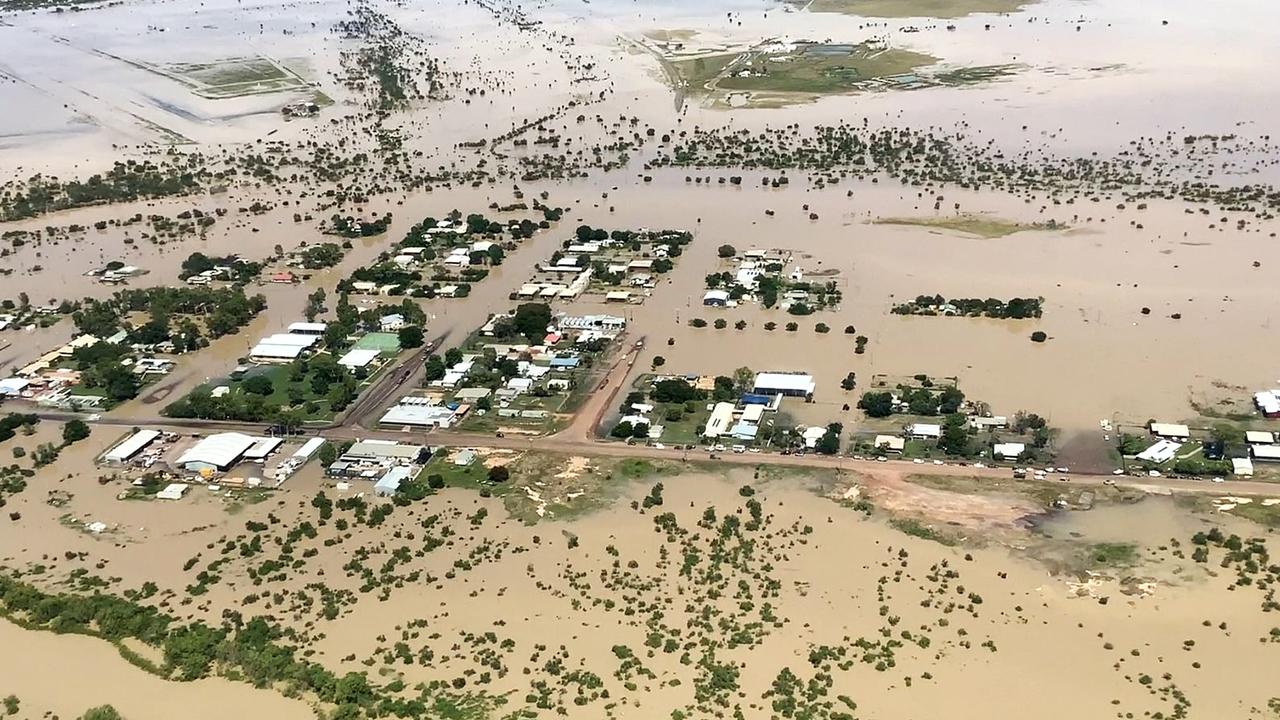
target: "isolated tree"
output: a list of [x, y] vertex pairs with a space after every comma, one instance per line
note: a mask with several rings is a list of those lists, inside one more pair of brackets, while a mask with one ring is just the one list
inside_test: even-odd
[[423, 331], [420, 327], [411, 325], [400, 328], [398, 332], [398, 336], [399, 342], [402, 348], [410, 349], [420, 347], [424, 344], [425, 340]]
[[90, 427], [84, 422], [78, 419], [73, 419], [64, 424], [62, 431], [63, 442], [68, 445], [86, 438], [90, 435]]

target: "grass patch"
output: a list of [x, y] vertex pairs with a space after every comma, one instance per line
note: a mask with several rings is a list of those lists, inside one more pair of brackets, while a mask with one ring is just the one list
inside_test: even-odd
[[1098, 543], [1089, 546], [1089, 554], [1092, 565], [1096, 567], [1129, 567], [1137, 564], [1139, 559], [1137, 546], [1132, 543]]
[[891, 518], [889, 524], [894, 528], [908, 535], [926, 540], [933, 541], [948, 546], [955, 546], [959, 540], [955, 535], [937, 530], [933, 527], [913, 518]]
[[922, 227], [963, 233], [986, 239], [1000, 238], [1020, 232], [1040, 230], [1060, 230], [1066, 227], [1055, 223], [1020, 223], [990, 216], [974, 215], [957, 215], [948, 217], [908, 218], [883, 218], [875, 220], [873, 224], [884, 225], [896, 225]]

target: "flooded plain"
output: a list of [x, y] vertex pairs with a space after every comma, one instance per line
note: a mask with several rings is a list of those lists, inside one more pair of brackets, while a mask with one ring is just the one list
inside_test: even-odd
[[[268, 308], [244, 328], [183, 356], [169, 377], [111, 413], [142, 425], [155, 422], [164, 404], [232, 368], [258, 338], [301, 319], [310, 292], [329, 293], [426, 218], [474, 212], [505, 222], [561, 207], [564, 215], [516, 247], [464, 298], [421, 299], [429, 339], [459, 345], [585, 225], [613, 230], [674, 228], [695, 234], [672, 270], [624, 304], [589, 295], [552, 309], [625, 316], [628, 341], [645, 340], [627, 383], [650, 371], [727, 376], [738, 367], [814, 374], [814, 401], [786, 400], [782, 411], [801, 424], [865, 423], [853, 404], [877, 377], [947, 377], [998, 415], [1035, 411], [1068, 436], [1098, 436], [1099, 421], [1199, 420], [1194, 397], [1275, 385], [1280, 349], [1273, 183], [1276, 173], [1275, 4], [1105, 1], [857, 0], [543, 3], [347, 0], [259, 4], [210, 0], [196, 8], [152, 2], [0, 13], [0, 108], [0, 168], [6, 209], [35, 172], [84, 179], [121, 161], [180, 162], [200, 179], [190, 195], [36, 212], [0, 224], [0, 298], [51, 305], [118, 291], [85, 275], [115, 261], [143, 269], [129, 286], [175, 285], [191, 252], [256, 260], [335, 239], [322, 226], [333, 213], [394, 216], [386, 234], [352, 239], [340, 263], [285, 284], [250, 282]], [[926, 487], [899, 468], [847, 473], [729, 470], [661, 462], [515, 453], [510, 487], [454, 487], [395, 504], [333, 485], [313, 463], [278, 492], [236, 498], [198, 486], [180, 502], [119, 500], [128, 484], [93, 465], [125, 428], [105, 425], [37, 469], [30, 452], [61, 437], [51, 419], [0, 446], [30, 477], [3, 498], [0, 567], [45, 591], [126, 594], [187, 624], [266, 616], [289, 647], [357, 688], [353, 710], [305, 692], [302, 701], [223, 676], [177, 684], [143, 672], [101, 639], [31, 631], [0, 619], [0, 645], [27, 648], [0, 661], [0, 695], [17, 694], [26, 715], [72, 717], [107, 703], [129, 719], [217, 713], [292, 718], [321, 713], [395, 714], [388, 702], [416, 717], [775, 717], [1273, 717], [1277, 709], [1271, 512], [1239, 517], [1180, 498], [1102, 499], [1090, 510], [1052, 510], [1051, 490]], [[776, 91], [731, 102], [684, 82], [674, 63], [766, 53], [732, 77], [741, 94], [804, 46], [835, 54], [852, 47], [892, 49], [913, 62], [889, 82], [834, 92]], [[708, 275], [735, 269], [719, 246], [790, 255], [789, 271], [836, 286], [839, 305], [800, 317], [758, 305], [703, 306]], [[895, 150], [931, 171], [906, 175], [869, 150], [859, 162], [820, 168], [799, 161], [823, 127], [843, 125], [904, 140]], [[918, 296], [1043, 299], [1043, 317], [1025, 320], [897, 315], [891, 309]], [[67, 317], [51, 327], [0, 330], [0, 365], [7, 373], [73, 336]], [[952, 167], [927, 165], [944, 141], [976, 150], [962, 159], [1028, 182], [964, 187]], [[533, 524], [512, 509], [555, 490], [569, 511]], [[914, 76], [997, 66], [1010, 70], [954, 86], [916, 83]], [[194, 209], [216, 219], [208, 228], [164, 238], [154, 227]], [[713, 156], [712, 133], [742, 153], [741, 168]], [[284, 118], [281, 108], [311, 101], [315, 116]], [[360, 309], [403, 298], [351, 296]], [[235, 676], [232, 652], [208, 673]], [[1223, 202], [1207, 198], [1220, 187], [1246, 188]], [[55, 682], [47, 667], [72, 671], [77, 683]], [[788, 138], [793, 156], [759, 138]], [[965, 232], [983, 224], [1017, 232]]]

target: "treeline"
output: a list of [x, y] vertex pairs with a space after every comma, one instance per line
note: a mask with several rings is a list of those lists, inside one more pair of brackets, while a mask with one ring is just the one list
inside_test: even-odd
[[1043, 298], [1015, 298], [1005, 301], [994, 298], [981, 299], [977, 298], [962, 298], [949, 300], [940, 295], [928, 296], [921, 295], [916, 297], [913, 301], [896, 305], [891, 312], [902, 315], [951, 315], [973, 317], [985, 317], [1001, 319], [1024, 319], [1041, 317]]
[[[99, 637], [117, 645], [124, 657], [145, 670], [165, 678], [189, 681], [220, 674], [240, 678], [258, 687], [284, 686], [285, 693], [299, 693], [337, 708], [330, 717], [349, 719], [364, 717], [423, 717], [430, 706], [422, 699], [401, 700], [372, 686], [364, 673], [349, 672], [341, 677], [316, 663], [298, 657], [297, 648], [284, 642], [284, 633], [259, 616], [245, 622], [238, 612], [228, 612], [225, 627], [214, 627], [198, 621], [183, 625], [157, 609], [109, 595], [52, 594], [11, 577], [0, 575], [0, 614], [26, 628]], [[163, 664], [157, 665], [124, 648], [122, 641], [132, 639], [162, 650]]]
[[149, 160], [116, 162], [109, 171], [81, 180], [61, 181], [55, 177], [38, 174], [0, 194], [0, 221], [11, 221], [39, 216], [46, 213], [104, 203], [125, 202], [187, 194], [201, 189], [204, 171], [197, 168], [202, 161], [199, 155], [192, 155], [160, 165]]

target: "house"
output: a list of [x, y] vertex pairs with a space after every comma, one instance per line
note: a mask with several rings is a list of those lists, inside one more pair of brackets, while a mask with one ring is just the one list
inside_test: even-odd
[[706, 292], [703, 298], [703, 306], [723, 307], [727, 305], [729, 300], [729, 292], [722, 290], [717, 290], [713, 289]]
[[757, 374], [754, 381], [752, 393], [756, 394], [771, 395], [781, 395], [793, 397], [810, 397], [816, 389], [816, 385], [811, 375], [795, 373], [763, 372]]
[[286, 271], [273, 274], [269, 277], [269, 282], [279, 284], [291, 284], [297, 281], [293, 273]]
[[229, 432], [213, 434], [202, 439], [179, 456], [177, 463], [190, 472], [224, 471], [240, 460], [249, 449], [257, 444], [259, 439], [241, 433]]
[[474, 402], [487, 397], [491, 394], [491, 390], [487, 388], [463, 388], [455, 392], [454, 399], [461, 402]]
[[653, 260], [645, 259], [637, 259], [628, 263], [627, 270], [631, 272], [643, 271], [647, 272], [652, 270], [654, 264]]
[[628, 302], [631, 296], [630, 291], [611, 291], [606, 294], [605, 302]]
[[827, 431], [825, 427], [819, 426], [812, 426], [805, 429], [802, 433], [802, 437], [806, 448], [816, 448], [818, 442], [825, 436]]
[[390, 314], [382, 317], [379, 321], [380, 330], [384, 332], [391, 332], [400, 330], [406, 326], [406, 318], [401, 314]]
[[1254, 468], [1251, 460], [1247, 458], [1232, 458], [1233, 474], [1247, 477], [1254, 475]]
[[889, 452], [900, 453], [905, 449], [905, 439], [899, 436], [889, 435], [877, 435], [874, 440], [874, 448], [885, 450]]
[[727, 433], [734, 419], [734, 404], [726, 402], [716, 403], [704, 427], [703, 437], [715, 438]]
[[1157, 464], [1166, 462], [1174, 457], [1182, 444], [1166, 439], [1162, 439], [1138, 454], [1136, 457], [1140, 460]]
[[991, 430], [1007, 427], [1007, 417], [1003, 416], [981, 417], [974, 416], [969, 419], [969, 426], [977, 430]]
[[754, 441], [758, 433], [758, 425], [748, 422], [740, 421], [733, 426], [729, 433], [734, 439], [746, 442]]
[[1257, 431], [1251, 430], [1245, 432], [1246, 438], [1246, 442], [1251, 445], [1261, 444], [1266, 445], [1272, 444], [1275, 440], [1273, 433], [1266, 431]]
[[1024, 443], [1008, 442], [1003, 443], [996, 443], [993, 447], [993, 456], [1005, 459], [1017, 459], [1025, 453], [1026, 447]]
[[941, 428], [940, 424], [916, 423], [908, 427], [910, 435], [914, 438], [919, 439], [937, 439], [941, 437]]
[[475, 462], [477, 455], [473, 450], [467, 449], [463, 449], [456, 453], [452, 461], [455, 466], [468, 466]]
[[760, 423], [767, 406], [760, 404], [749, 404], [743, 407], [741, 415], [741, 421], [756, 424]]
[[1168, 439], [1185, 440], [1190, 438], [1190, 431], [1187, 425], [1183, 424], [1163, 423], [1157, 423], [1153, 422], [1150, 426], [1150, 432], [1159, 437]]

